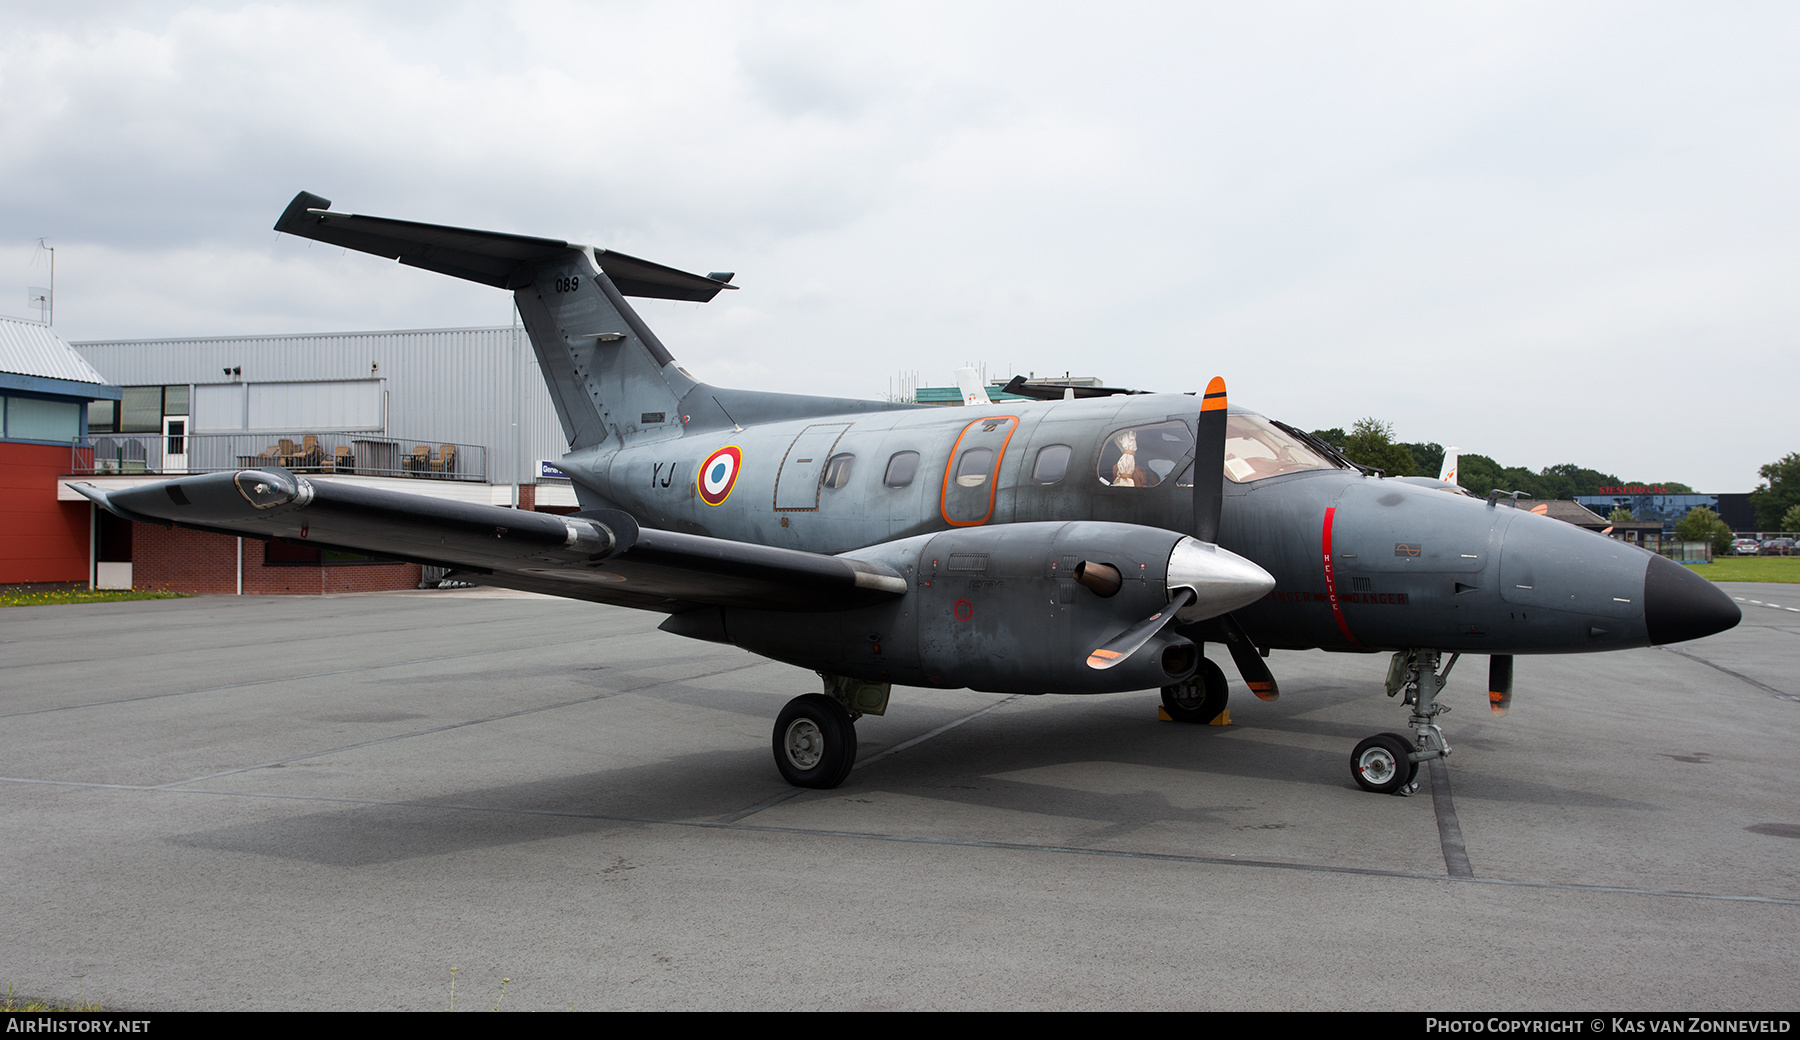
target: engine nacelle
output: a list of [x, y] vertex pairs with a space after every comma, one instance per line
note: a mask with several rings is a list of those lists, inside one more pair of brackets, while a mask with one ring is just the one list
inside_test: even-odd
[[1091, 650], [1168, 606], [1172, 557], [1177, 586], [1195, 587], [1201, 600], [1181, 617], [1188, 621], [1234, 609], [1265, 595], [1274, 580], [1250, 561], [1171, 531], [1130, 524], [1080, 521], [1016, 524], [951, 530], [883, 543], [843, 555], [888, 566], [906, 577], [912, 590], [900, 600], [854, 611], [814, 614], [712, 608], [672, 617], [662, 628], [679, 634], [732, 642], [760, 654], [812, 669], [876, 682], [1014, 693], [1106, 693], [1162, 687], [1188, 678], [1200, 663], [1199, 647], [1167, 628], [1127, 659], [1103, 671], [1086, 665]]

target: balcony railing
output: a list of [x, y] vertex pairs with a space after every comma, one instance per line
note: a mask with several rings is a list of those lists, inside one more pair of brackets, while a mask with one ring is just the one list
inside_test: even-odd
[[215, 472], [278, 466], [300, 473], [382, 476], [485, 482], [486, 478], [484, 445], [433, 443], [374, 434], [316, 434], [296, 432], [218, 434], [207, 433], [168, 437], [157, 433], [100, 433], [72, 445], [70, 472], [74, 474], [176, 474]]

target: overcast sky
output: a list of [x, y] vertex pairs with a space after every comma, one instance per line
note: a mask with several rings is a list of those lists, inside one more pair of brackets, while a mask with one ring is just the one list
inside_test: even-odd
[[298, 189], [325, 195], [341, 210], [571, 239], [698, 271], [735, 270], [741, 290], [705, 305], [644, 301], [640, 309], [686, 368], [712, 383], [858, 397], [880, 397], [903, 371], [942, 386], [956, 367], [1097, 375], [1115, 385], [1188, 392], [1223, 374], [1235, 401], [1309, 429], [1383, 417], [1403, 440], [1433, 440], [1534, 469], [1569, 460], [1638, 480], [1680, 480], [1707, 491], [1749, 491], [1758, 466], [1800, 448], [1800, 276], [1800, 7], [1790, 4], [709, 4], [106, 4], [5, 4], [0, 64], [0, 313], [31, 317], [26, 287], [49, 282], [39, 236], [56, 248], [57, 332], [72, 340], [507, 324], [507, 293], [272, 233], [273, 221]]

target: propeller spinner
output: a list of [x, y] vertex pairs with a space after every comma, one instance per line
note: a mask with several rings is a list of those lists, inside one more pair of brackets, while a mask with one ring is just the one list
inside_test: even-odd
[[1169, 606], [1138, 622], [1089, 653], [1087, 666], [1097, 669], [1110, 668], [1140, 649], [1181, 613], [1190, 622], [1219, 616], [1258, 600], [1274, 588], [1275, 579], [1256, 563], [1216, 546], [1222, 502], [1222, 480], [1226, 431], [1227, 397], [1223, 378], [1213, 377], [1203, 397], [1197, 429], [1194, 476], [1194, 535], [1178, 542], [1170, 554], [1166, 581], [1170, 596]]

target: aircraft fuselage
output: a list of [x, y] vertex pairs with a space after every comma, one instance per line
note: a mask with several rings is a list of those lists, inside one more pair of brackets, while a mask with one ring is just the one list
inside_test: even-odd
[[[564, 465], [591, 501], [623, 508], [654, 527], [834, 555], [937, 532], [1059, 521], [1107, 521], [1186, 533], [1193, 529], [1193, 493], [1179, 483], [1185, 459], [1123, 485], [1112, 483], [1106, 449], [1124, 430], [1191, 428], [1199, 405], [1185, 395], [1125, 395], [1096, 399], [822, 415], [734, 430], [683, 431], [678, 423], [568, 456]], [[1260, 647], [1374, 651], [1421, 647], [1496, 654], [1597, 651], [1658, 642], [1645, 607], [1660, 583], [1649, 579], [1658, 559], [1646, 551], [1528, 511], [1335, 467], [1225, 482], [1218, 544], [1263, 566], [1278, 582], [1274, 591], [1236, 616]], [[701, 470], [730, 448], [729, 485], [719, 499]], [[1675, 564], [1660, 584], [1697, 595], [1714, 591]], [[946, 578], [964, 581], [974, 610], [984, 598], [1008, 594], [987, 577]], [[992, 458], [969, 467], [964, 457], [983, 450]], [[1043, 466], [1046, 453], [1066, 453], [1062, 465]]]

